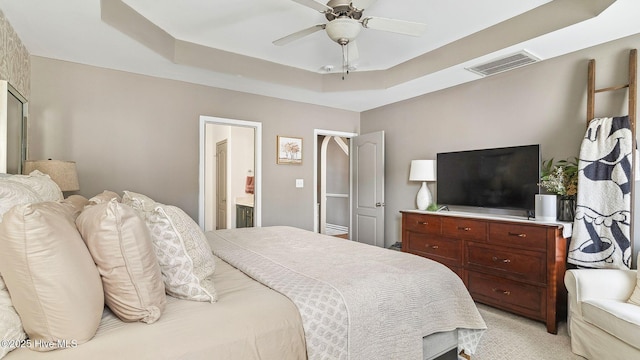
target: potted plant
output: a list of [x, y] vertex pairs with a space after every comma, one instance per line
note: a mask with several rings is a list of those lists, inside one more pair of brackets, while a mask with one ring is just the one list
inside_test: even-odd
[[578, 158], [574, 158], [565, 160], [560, 160], [554, 163], [554, 158], [543, 161], [541, 183], [539, 184], [548, 192], [558, 195], [558, 220], [563, 221], [573, 221], [575, 213], [575, 204], [578, 187]]

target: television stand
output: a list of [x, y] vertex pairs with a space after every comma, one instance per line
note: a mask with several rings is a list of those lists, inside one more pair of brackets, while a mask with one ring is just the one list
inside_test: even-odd
[[491, 216], [449, 212], [428, 212], [413, 210], [406, 210], [402, 212], [402, 251], [407, 252], [437, 261], [448, 267], [461, 278], [475, 301], [546, 323], [548, 333], [557, 334], [557, 320], [566, 315], [566, 291], [563, 281], [566, 264], [566, 240], [562, 235], [562, 224], [550, 224], [524, 220], [514, 217]]

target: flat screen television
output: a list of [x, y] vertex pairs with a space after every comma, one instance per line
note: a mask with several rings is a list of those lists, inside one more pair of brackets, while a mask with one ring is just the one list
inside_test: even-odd
[[441, 205], [458, 206], [518, 211], [522, 210], [524, 215], [529, 215], [535, 208], [535, 194], [539, 193], [540, 165], [540, 145], [520, 146], [441, 153], [437, 153], [437, 203]]

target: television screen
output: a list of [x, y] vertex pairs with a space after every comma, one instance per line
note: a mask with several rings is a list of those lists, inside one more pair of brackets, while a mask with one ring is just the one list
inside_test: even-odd
[[539, 193], [540, 163], [540, 145], [535, 145], [522, 146], [477, 150], [441, 153], [437, 153], [437, 203], [444, 205], [453, 205], [516, 210], [534, 210], [535, 194]]

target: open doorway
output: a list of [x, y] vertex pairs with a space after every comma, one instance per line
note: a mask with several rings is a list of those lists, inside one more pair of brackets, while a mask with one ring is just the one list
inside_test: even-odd
[[200, 161], [199, 170], [200, 174], [199, 199], [199, 224], [205, 231], [240, 227], [261, 226], [261, 127], [261, 123], [205, 116], [200, 116]]
[[[314, 195], [314, 232], [322, 232], [321, 228], [322, 200], [330, 199], [331, 191], [326, 188], [323, 196], [323, 185], [329, 183], [322, 174], [321, 168], [324, 160], [322, 154], [322, 143], [328, 144], [333, 141], [325, 141], [329, 137], [338, 137], [343, 138], [344, 143], [348, 143], [349, 171], [348, 169], [349, 187], [348, 193], [349, 215], [348, 239], [381, 247], [385, 247], [384, 230], [384, 215], [385, 211], [384, 190], [384, 132], [380, 131], [362, 135], [358, 134], [315, 129], [314, 134]], [[324, 205], [326, 214], [333, 214], [328, 205]], [[324, 218], [327, 224], [338, 220], [330, 220], [328, 215]], [[343, 198], [343, 194], [340, 190], [335, 198]], [[324, 233], [328, 233], [331, 227], [327, 226]]]
[[350, 165], [351, 161], [350, 154], [350, 139], [358, 134], [316, 129], [314, 133], [314, 190], [314, 231], [325, 234], [350, 239], [351, 215], [351, 182]]

